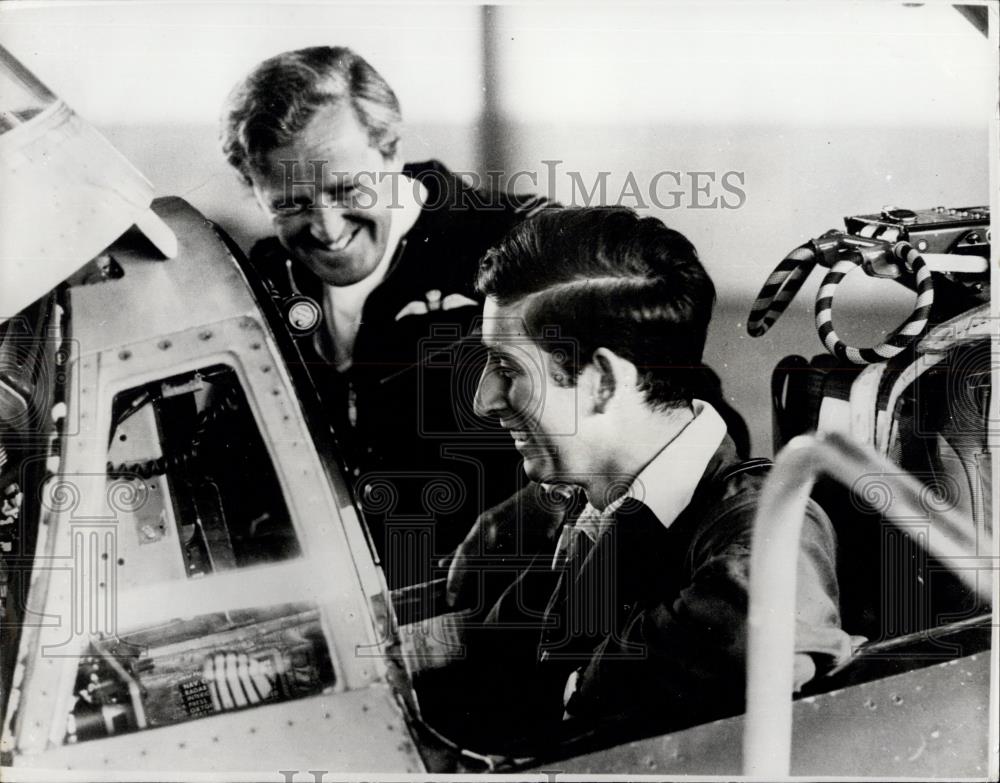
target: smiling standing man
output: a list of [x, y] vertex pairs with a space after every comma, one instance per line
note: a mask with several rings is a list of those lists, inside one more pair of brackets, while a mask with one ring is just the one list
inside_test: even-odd
[[[561, 734], [628, 720], [642, 733], [677, 728], [741, 710], [744, 691], [748, 570], [752, 522], [768, 462], [740, 460], [720, 414], [694, 394], [700, 388], [701, 358], [716, 293], [691, 243], [653, 217], [642, 218], [625, 208], [549, 211], [521, 224], [484, 257], [477, 281], [485, 300], [483, 338], [490, 355], [477, 392], [478, 409], [509, 432], [531, 480], [579, 487], [577, 510], [568, 514], [554, 550], [539, 556], [501, 597], [481, 628], [469, 630], [471, 692], [478, 698], [470, 713], [455, 709], [461, 723], [479, 733], [468, 741], [487, 749], [500, 738], [545, 747]], [[798, 612], [795, 688], [849, 653], [849, 637], [840, 629], [833, 528], [822, 510], [810, 504], [798, 560]]]
[[[440, 421], [449, 422], [463, 401], [453, 397], [472, 388], [451, 386], [445, 373], [424, 373], [420, 369], [430, 343], [466, 336], [483, 303], [473, 287], [476, 265], [483, 252], [517, 222], [547, 206], [545, 199], [476, 190], [436, 161], [404, 165], [400, 149], [401, 111], [391, 87], [362, 57], [343, 47], [314, 47], [280, 54], [258, 65], [231, 93], [223, 116], [222, 149], [271, 219], [276, 236], [256, 243], [249, 258], [279, 302], [304, 294], [321, 306], [322, 324], [314, 333], [298, 337], [298, 348], [331, 418], [349, 466], [354, 470], [363, 507], [370, 496], [382, 498], [387, 485], [395, 505], [369, 504], [366, 515], [380, 551], [386, 547], [380, 527], [396, 518], [434, 519], [437, 556], [448, 552], [465, 535], [478, 513], [516, 490], [516, 453], [485, 449], [465, 459], [443, 458], [444, 448], [460, 451], [470, 432], [460, 432], [449, 442], [445, 426], [428, 435]], [[428, 557], [417, 563], [387, 562], [390, 586], [428, 579]], [[437, 475], [456, 480], [439, 486], [459, 497], [427, 506], [422, 491]]]

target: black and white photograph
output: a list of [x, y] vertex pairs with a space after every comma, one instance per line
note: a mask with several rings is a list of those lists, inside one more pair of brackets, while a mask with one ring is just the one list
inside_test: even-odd
[[995, 469], [1000, 407], [992, 396], [1000, 318], [990, 297], [1000, 149], [1000, 4], [884, 0], [444, 3], [194, 0], [7, 0], [0, 4], [0, 779], [7, 781], [340, 781], [461, 779], [996, 780], [1000, 777]]

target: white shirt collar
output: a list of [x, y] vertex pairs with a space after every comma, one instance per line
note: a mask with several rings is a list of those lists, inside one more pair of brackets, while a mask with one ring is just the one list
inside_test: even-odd
[[600, 512], [588, 502], [575, 523], [594, 543], [611, 523], [615, 513], [628, 497], [645, 504], [665, 527], [669, 527], [688, 505], [711, 459], [727, 434], [726, 424], [712, 405], [700, 400], [692, 400], [694, 417], [680, 433], [672, 440], [643, 468], [625, 493]]
[[626, 494], [644, 503], [657, 517], [665, 527], [669, 527], [690, 502], [695, 490], [712, 458], [722, 443], [727, 433], [726, 425], [720, 415], [709, 403], [699, 400], [692, 400], [695, 417], [676, 438], [666, 445], [640, 473]]

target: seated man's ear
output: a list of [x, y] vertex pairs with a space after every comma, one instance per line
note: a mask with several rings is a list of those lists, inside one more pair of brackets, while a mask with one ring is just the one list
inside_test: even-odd
[[634, 364], [607, 348], [599, 348], [594, 351], [590, 367], [593, 371], [589, 380], [589, 391], [592, 410], [598, 413], [603, 413], [614, 399], [621, 396], [629, 390], [634, 390], [637, 384], [638, 372]]

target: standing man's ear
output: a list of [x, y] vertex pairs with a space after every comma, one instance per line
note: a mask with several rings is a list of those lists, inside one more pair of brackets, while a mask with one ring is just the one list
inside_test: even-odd
[[592, 410], [597, 413], [603, 413], [616, 396], [620, 396], [626, 389], [635, 387], [637, 383], [638, 373], [634, 364], [606, 348], [598, 348], [594, 352], [588, 369], [593, 370], [589, 374], [588, 383]]

